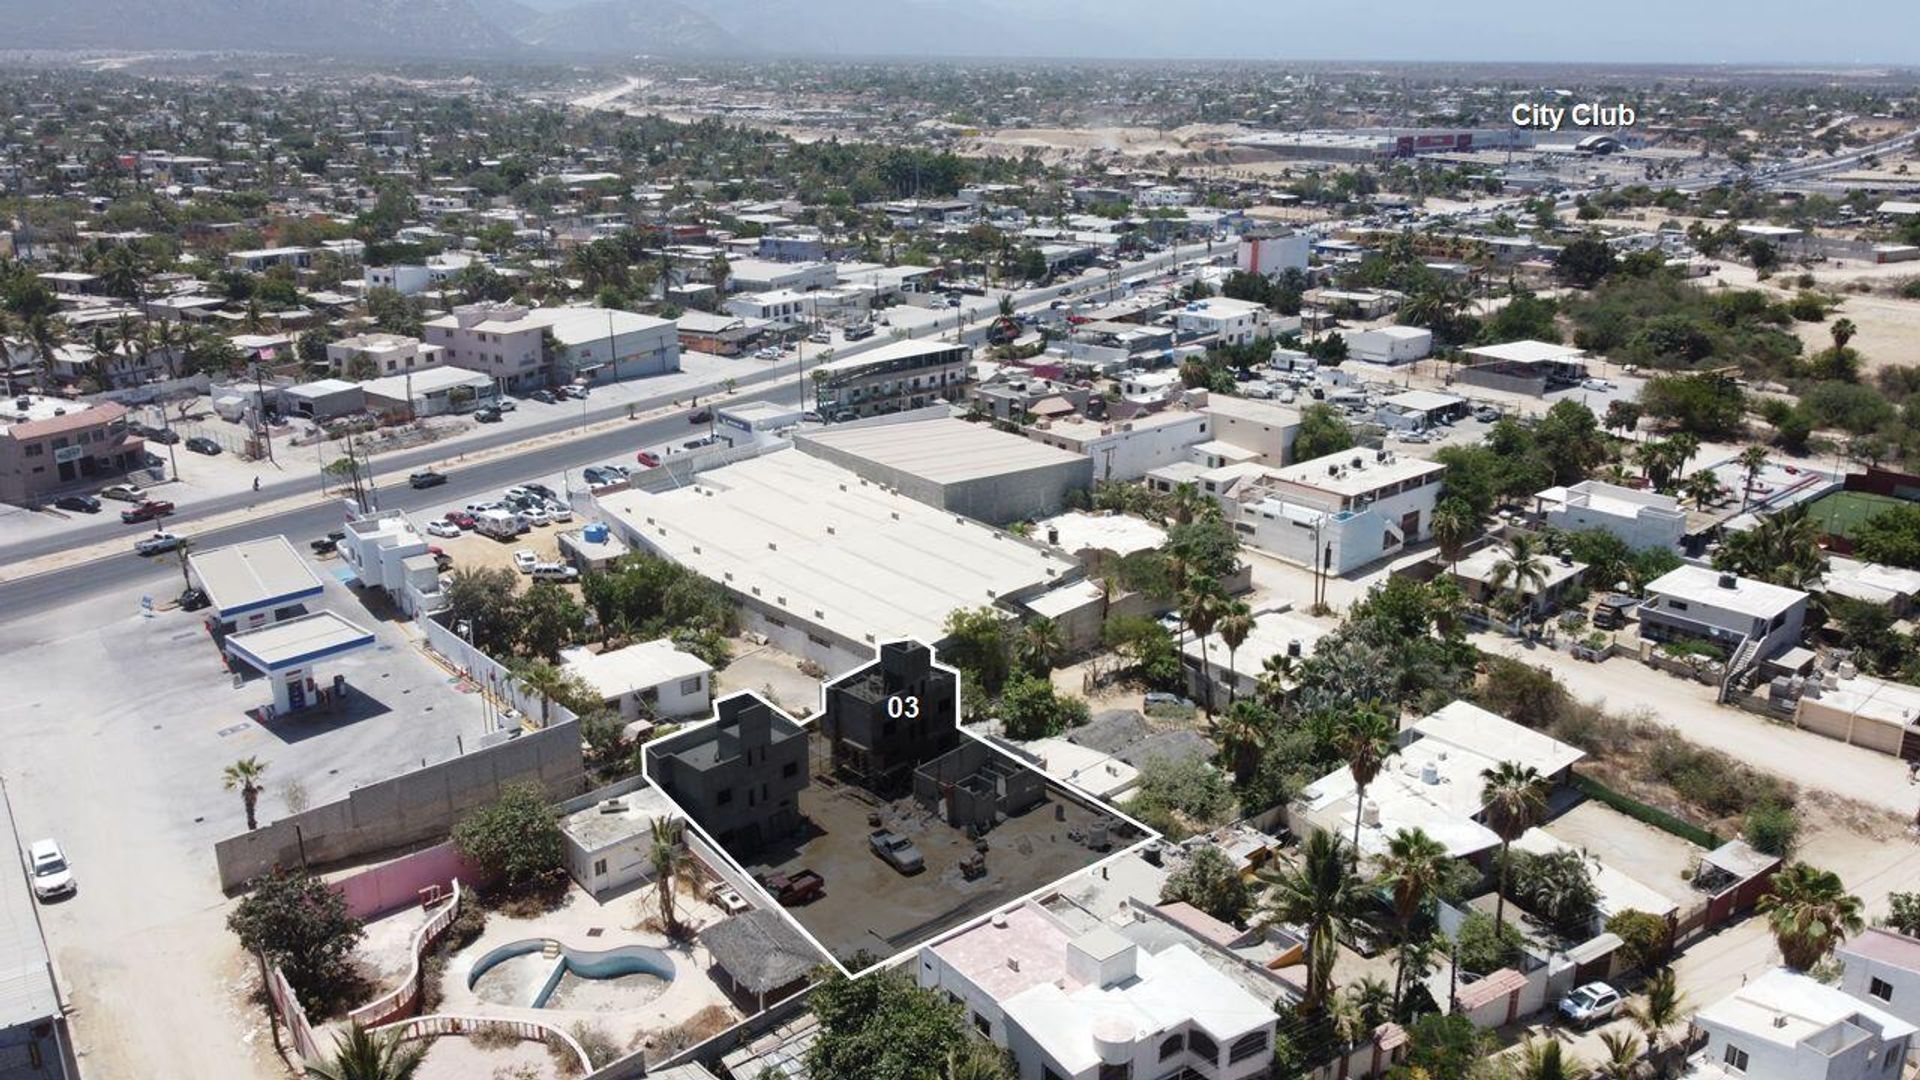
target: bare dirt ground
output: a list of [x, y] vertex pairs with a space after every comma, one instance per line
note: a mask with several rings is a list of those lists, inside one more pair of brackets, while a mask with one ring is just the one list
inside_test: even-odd
[[1187, 125], [1167, 130], [1137, 127], [1104, 127], [1081, 129], [1051, 128], [1013, 128], [994, 130], [956, 144], [956, 152], [964, 154], [1021, 154], [1029, 150], [1037, 150], [1046, 158], [1058, 160], [1081, 156], [1093, 152], [1117, 153], [1135, 157], [1146, 157], [1154, 155], [1184, 155], [1220, 145], [1227, 139], [1243, 133], [1239, 127], [1215, 125]]

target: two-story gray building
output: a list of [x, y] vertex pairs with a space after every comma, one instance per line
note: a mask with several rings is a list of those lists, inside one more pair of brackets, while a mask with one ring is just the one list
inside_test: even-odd
[[896, 797], [910, 790], [914, 768], [954, 749], [960, 743], [957, 722], [959, 691], [957, 674], [934, 665], [930, 648], [916, 641], [897, 641], [880, 645], [878, 658], [827, 687], [821, 727], [830, 744], [834, 771], [843, 778], [883, 797]]
[[803, 820], [797, 797], [809, 784], [807, 735], [799, 724], [756, 696], [742, 692], [716, 702], [716, 721], [669, 737], [647, 748], [646, 774], [719, 844], [737, 857], [757, 850], [770, 841], [797, 831]]

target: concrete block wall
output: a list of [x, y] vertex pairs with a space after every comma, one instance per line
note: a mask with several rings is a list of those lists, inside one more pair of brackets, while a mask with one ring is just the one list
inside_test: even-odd
[[214, 852], [222, 889], [231, 892], [277, 866], [324, 867], [445, 836], [462, 815], [497, 798], [503, 789], [517, 783], [538, 783], [555, 799], [577, 795], [584, 789], [585, 775], [578, 724], [570, 721], [357, 789], [344, 797], [218, 842]]

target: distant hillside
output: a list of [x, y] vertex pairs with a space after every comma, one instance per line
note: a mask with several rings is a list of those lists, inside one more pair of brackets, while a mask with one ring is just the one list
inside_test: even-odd
[[514, 39], [477, 11], [473, 0], [5, 0], [0, 21], [6, 23], [5, 41], [9, 46], [34, 48], [239, 49], [382, 55], [434, 55], [490, 53], [513, 49]]
[[507, 28], [521, 41], [546, 51], [563, 53], [688, 55], [740, 52], [740, 43], [717, 23], [678, 0], [590, 0], [584, 3], [540, 14]]

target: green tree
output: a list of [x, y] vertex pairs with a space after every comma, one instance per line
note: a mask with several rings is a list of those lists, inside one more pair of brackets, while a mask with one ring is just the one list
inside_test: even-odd
[[1464, 499], [1450, 495], [1438, 504], [1430, 521], [1432, 533], [1443, 557], [1457, 569], [1458, 561], [1466, 546], [1479, 532], [1479, 521], [1470, 505]]
[[512, 654], [519, 632], [518, 602], [516, 595], [519, 580], [512, 570], [504, 568], [460, 568], [449, 575], [446, 585], [447, 609], [440, 619], [444, 625], [454, 630], [482, 652], [494, 657], [504, 657]]
[[812, 1075], [857, 1080], [927, 1080], [939, 1077], [949, 1057], [961, 1051], [967, 1042], [962, 1009], [936, 992], [918, 987], [906, 971], [895, 966], [854, 979], [832, 969], [813, 991], [808, 1002], [819, 1024], [819, 1034], [807, 1053], [807, 1069]]
[[1045, 677], [1056, 667], [1065, 653], [1064, 638], [1057, 623], [1047, 617], [1037, 617], [1027, 622], [1020, 630], [1013, 641], [1013, 651], [1016, 662], [1030, 674]]
[[1262, 750], [1267, 746], [1279, 721], [1269, 708], [1257, 701], [1249, 699], [1233, 702], [1225, 712], [1211, 719], [1211, 733], [1234, 776], [1235, 788], [1244, 788], [1250, 783], [1259, 764]]
[[461, 855], [512, 889], [548, 880], [564, 868], [564, 841], [556, 817], [540, 787], [531, 783], [508, 785], [493, 803], [475, 810], [456, 823], [451, 837]]
[[1639, 1038], [1631, 1032], [1602, 1031], [1599, 1036], [1608, 1056], [1597, 1069], [1606, 1080], [1633, 1080], [1637, 1073], [1642, 1044]]
[[558, 703], [578, 715], [585, 715], [604, 704], [581, 676], [543, 659], [537, 658], [513, 664], [511, 668], [514, 678], [541, 701], [541, 727], [549, 726], [551, 719], [551, 704]]
[[1666, 920], [1646, 912], [1633, 909], [1626, 909], [1609, 916], [1605, 929], [1621, 938], [1624, 957], [1634, 969], [1649, 969], [1665, 961], [1671, 937], [1670, 928]]
[[1910, 569], [1920, 569], [1920, 505], [1902, 504], [1883, 509], [1854, 529], [1853, 540], [1857, 556], [1868, 561]]
[[1410, 1026], [1406, 1066], [1409, 1080], [1421, 1076], [1432, 1080], [1465, 1080], [1483, 1075], [1483, 1061], [1493, 1049], [1493, 1032], [1480, 1030], [1462, 1012], [1424, 1014]]
[[999, 714], [1008, 737], [1023, 741], [1056, 735], [1087, 722], [1089, 711], [1083, 700], [1058, 693], [1048, 678], [1021, 672], [1008, 679], [1001, 692]]
[[1351, 429], [1344, 417], [1326, 403], [1313, 403], [1302, 410], [1293, 450], [1293, 460], [1307, 461], [1352, 448], [1355, 442]]
[[1537, 549], [1537, 542], [1531, 534], [1517, 533], [1511, 539], [1507, 550], [1495, 563], [1491, 571], [1490, 582], [1497, 589], [1510, 588], [1516, 601], [1524, 605], [1531, 616], [1537, 617], [1541, 610], [1539, 593], [1544, 587], [1548, 574], [1548, 565]]
[[227, 766], [223, 772], [223, 785], [226, 790], [238, 790], [242, 796], [247, 828], [250, 832], [257, 829], [257, 808], [259, 797], [263, 789], [261, 780], [269, 765], [254, 756], [249, 756]]
[[1678, 989], [1677, 980], [1671, 967], [1664, 967], [1652, 973], [1642, 985], [1642, 998], [1628, 1007], [1628, 1016], [1645, 1038], [1649, 1056], [1657, 1056], [1666, 1033], [1684, 1019], [1687, 1007], [1685, 995]]
[[278, 869], [251, 883], [249, 892], [228, 916], [227, 925], [247, 952], [259, 954], [282, 970], [292, 988], [310, 1007], [332, 1001], [356, 982], [351, 958], [364, 933], [361, 922], [350, 914], [342, 892], [306, 872]]
[[1223, 922], [1237, 924], [1247, 916], [1253, 901], [1250, 891], [1235, 865], [1217, 847], [1206, 845], [1196, 848], [1184, 864], [1165, 880], [1160, 896], [1160, 903], [1184, 902]]
[[1569, 284], [1581, 288], [1592, 288], [1614, 270], [1616, 261], [1612, 247], [1597, 236], [1589, 235], [1570, 242], [1563, 247], [1554, 264], [1554, 275]]
[[1566, 1052], [1563, 1045], [1556, 1037], [1548, 1036], [1540, 1039], [1528, 1038], [1523, 1042], [1520, 1062], [1514, 1073], [1516, 1080], [1587, 1080], [1592, 1071], [1570, 1053]]
[[1356, 808], [1353, 841], [1353, 855], [1357, 859], [1360, 851], [1361, 807], [1365, 805], [1366, 791], [1391, 756], [1398, 752], [1398, 725], [1392, 717], [1369, 705], [1360, 705], [1337, 727], [1333, 736], [1333, 749], [1345, 762], [1356, 788], [1355, 804]]
[[1243, 645], [1258, 623], [1248, 604], [1239, 600], [1233, 600], [1226, 605], [1214, 627], [1229, 655], [1228, 673], [1229, 705], [1230, 710], [1237, 699], [1237, 676], [1236, 657], [1238, 648]]
[[316, 1080], [411, 1080], [422, 1064], [429, 1048], [429, 1043], [407, 1044], [400, 1030], [372, 1033], [356, 1021], [345, 1033], [335, 1033], [335, 1048], [330, 1059], [305, 1063], [307, 1076]]
[[519, 645], [524, 652], [532, 657], [557, 661], [560, 650], [583, 639], [586, 629], [586, 611], [567, 589], [551, 582], [534, 582], [517, 601], [516, 612], [519, 623]]
[[1338, 837], [1324, 830], [1315, 832], [1304, 842], [1295, 863], [1273, 870], [1262, 871], [1259, 878], [1270, 889], [1262, 905], [1261, 925], [1286, 924], [1306, 930], [1305, 960], [1307, 971], [1300, 1011], [1312, 1015], [1328, 1001], [1339, 938], [1350, 935], [1360, 919], [1366, 903], [1363, 885], [1353, 872], [1353, 864]]
[[956, 609], [948, 615], [945, 623], [946, 645], [942, 657], [960, 670], [985, 693], [997, 694], [1007, 678], [1011, 665], [1009, 636], [1005, 617], [990, 605], [972, 609]]
[[696, 863], [684, 845], [684, 821], [663, 816], [654, 819], [650, 824], [648, 859], [657, 895], [661, 922], [670, 937], [677, 936], [679, 929], [676, 908], [676, 895], [683, 887], [686, 879], [695, 872]]
[[1886, 920], [1886, 925], [1910, 937], [1920, 936], [1920, 892], [1894, 892], [1889, 894], [1889, 914]]
[[1758, 910], [1764, 914], [1787, 966], [1807, 972], [1828, 955], [1841, 941], [1865, 928], [1860, 899], [1846, 892], [1839, 875], [1796, 861], [1774, 875], [1771, 890], [1758, 901]]
[[1510, 883], [1511, 862], [1508, 858], [1511, 843], [1546, 817], [1548, 786], [1546, 780], [1532, 767], [1509, 761], [1504, 761], [1482, 772], [1483, 782], [1482, 799], [1486, 824], [1502, 839], [1499, 860], [1501, 881], [1496, 903], [1495, 923], [1503, 925], [1504, 903]]
[[1201, 650], [1201, 682], [1207, 712], [1214, 713], [1213, 682], [1207, 651], [1207, 640], [1225, 609], [1227, 601], [1213, 577], [1199, 577], [1190, 581], [1182, 599], [1180, 613], [1184, 625], [1193, 632]]
[[1387, 850], [1379, 861], [1379, 883], [1391, 890], [1398, 935], [1396, 978], [1393, 989], [1393, 1012], [1399, 1014], [1407, 982], [1414, 925], [1447, 877], [1452, 859], [1445, 845], [1418, 828], [1403, 829], [1390, 838]]

